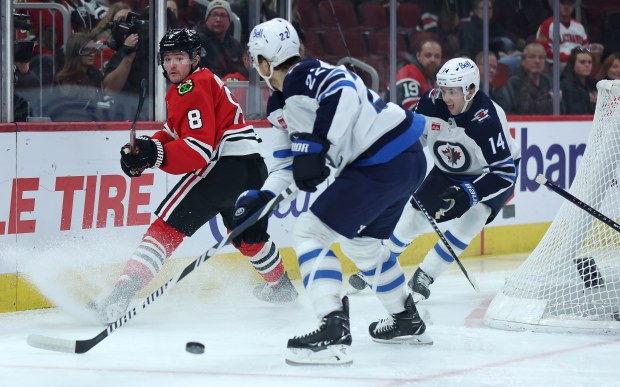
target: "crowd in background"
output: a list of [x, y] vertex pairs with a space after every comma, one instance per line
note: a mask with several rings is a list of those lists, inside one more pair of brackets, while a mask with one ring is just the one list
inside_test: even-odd
[[[61, 14], [45, 10], [15, 10], [15, 121], [24, 121], [36, 117], [48, 117], [54, 121], [91, 121], [132, 119], [143, 80], [149, 72], [159, 74], [155, 57], [149, 56], [149, 41], [148, 0], [56, 0], [71, 12], [71, 34], [66, 40], [63, 35]], [[552, 0], [498, 0], [487, 2], [489, 25], [489, 95], [509, 114], [552, 114], [553, 94], [551, 75], [553, 52]], [[397, 16], [397, 51], [398, 67], [396, 99], [399, 104], [412, 109], [421, 94], [434, 86], [434, 77], [441, 64], [454, 56], [466, 56], [476, 60], [482, 73], [486, 72], [482, 55], [484, 0], [398, 0]], [[560, 105], [562, 114], [593, 114], [597, 99], [596, 82], [602, 79], [620, 79], [620, 6], [613, 0], [560, 0], [560, 58], [561, 64]], [[294, 0], [292, 4], [292, 21], [302, 41], [305, 54], [333, 63], [344, 57], [352, 56], [372, 66], [379, 76], [379, 93], [388, 98], [389, 0]], [[201, 65], [234, 85], [248, 80], [249, 60], [247, 49], [250, 0], [167, 0], [168, 27], [187, 27], [197, 30], [202, 42]], [[260, 7], [260, 22], [277, 17], [282, 6], [276, 0], [263, 0]], [[240, 102], [245, 105], [245, 88], [233, 88]], [[353, 68], [368, 83], [370, 74], [359, 68]], [[240, 21], [241, 31], [234, 31], [235, 19]]]

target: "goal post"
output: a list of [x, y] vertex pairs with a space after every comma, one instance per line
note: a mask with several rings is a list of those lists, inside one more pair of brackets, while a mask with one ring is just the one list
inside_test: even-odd
[[[487, 326], [500, 329], [603, 334], [620, 334], [620, 233], [582, 209], [558, 196], [558, 200], [564, 201], [550, 227], [538, 245], [520, 267], [508, 276], [502, 288], [489, 305], [484, 320]], [[616, 222], [620, 220], [620, 81], [606, 81], [597, 83], [598, 96], [592, 129], [588, 139], [586, 148], [569, 193]]]

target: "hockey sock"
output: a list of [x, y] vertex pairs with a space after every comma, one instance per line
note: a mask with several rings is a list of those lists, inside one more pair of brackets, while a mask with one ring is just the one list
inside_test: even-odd
[[256, 244], [251, 245], [244, 242], [238, 248], [239, 251], [248, 258], [255, 269], [263, 278], [267, 282], [275, 285], [284, 273], [284, 268], [280, 254], [275, 244], [271, 241], [266, 243]]
[[303, 284], [312, 303], [314, 311], [319, 319], [335, 311], [342, 310], [342, 303], [340, 297], [340, 293], [342, 286], [342, 271], [340, 261], [332, 250], [327, 247], [322, 246], [319, 242], [312, 240], [307, 240], [297, 245], [296, 249]]
[[160, 270], [164, 262], [181, 243], [185, 235], [174, 228], [159, 218], [157, 218], [151, 225], [145, 234], [142, 240], [128, 261], [117, 283], [139, 283], [140, 285], [138, 290], [147, 285]]
[[397, 259], [396, 254], [383, 247], [384, 251], [379, 263], [373, 268], [369, 270], [362, 270], [365, 279], [387, 311], [391, 314], [402, 312], [404, 310], [404, 306], [407, 295], [405, 284], [405, 277]]
[[398, 256], [410, 245], [410, 243], [429, 227], [428, 222], [424, 215], [421, 211], [414, 209], [410, 203], [408, 203], [405, 208], [392, 235], [382, 243]]
[[[474, 206], [461, 217], [454, 220], [449, 230], [444, 233], [445, 236], [457, 257], [467, 248], [471, 241], [481, 230], [484, 226], [488, 217], [491, 213], [491, 208], [481, 202], [479, 205]], [[442, 242], [438, 241], [432, 250], [426, 256], [420, 266], [423, 271], [434, 279], [441, 275], [454, 259]]]

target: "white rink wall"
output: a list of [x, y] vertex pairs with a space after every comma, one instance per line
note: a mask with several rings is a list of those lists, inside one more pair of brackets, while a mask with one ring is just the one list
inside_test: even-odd
[[[119, 150], [128, 140], [128, 130], [117, 124], [110, 130], [76, 130], [76, 126], [68, 130], [60, 125], [40, 129], [29, 123], [28, 130], [16, 132], [1, 128], [0, 180], [0, 275], [19, 273], [34, 252], [50, 249], [81, 251], [96, 250], [109, 257], [110, 262], [117, 260], [124, 261], [154, 218], [152, 213], [178, 178], [159, 171], [150, 170], [140, 178], [128, 179], [119, 168]], [[546, 177], [565, 189], [573, 179], [591, 127], [591, 117], [579, 117], [572, 121], [510, 121], [511, 132], [522, 147], [523, 157], [515, 196], [510, 202], [510, 211], [498, 216], [491, 226], [509, 226], [552, 221], [561, 203], [561, 199], [549, 190], [540, 187], [533, 181], [537, 173], [545, 173]], [[313, 196], [303, 192], [296, 200], [283, 206], [273, 215], [280, 220], [270, 222], [270, 233], [280, 247], [290, 247], [289, 231], [295, 218], [310, 205]], [[196, 256], [202, 253], [226, 232], [220, 221], [212, 220], [192, 238], [188, 238], [173, 256], [178, 257]], [[272, 128], [259, 128], [264, 155], [269, 156]], [[138, 135], [149, 134], [158, 127], [159, 123], [142, 123]], [[98, 128], [105, 128], [105, 124], [97, 124]]]

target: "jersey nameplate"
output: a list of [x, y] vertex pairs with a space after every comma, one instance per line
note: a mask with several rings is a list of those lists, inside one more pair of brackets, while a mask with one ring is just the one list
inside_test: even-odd
[[178, 95], [182, 96], [192, 91], [194, 87], [194, 82], [190, 79], [178, 85], [177, 88]]

